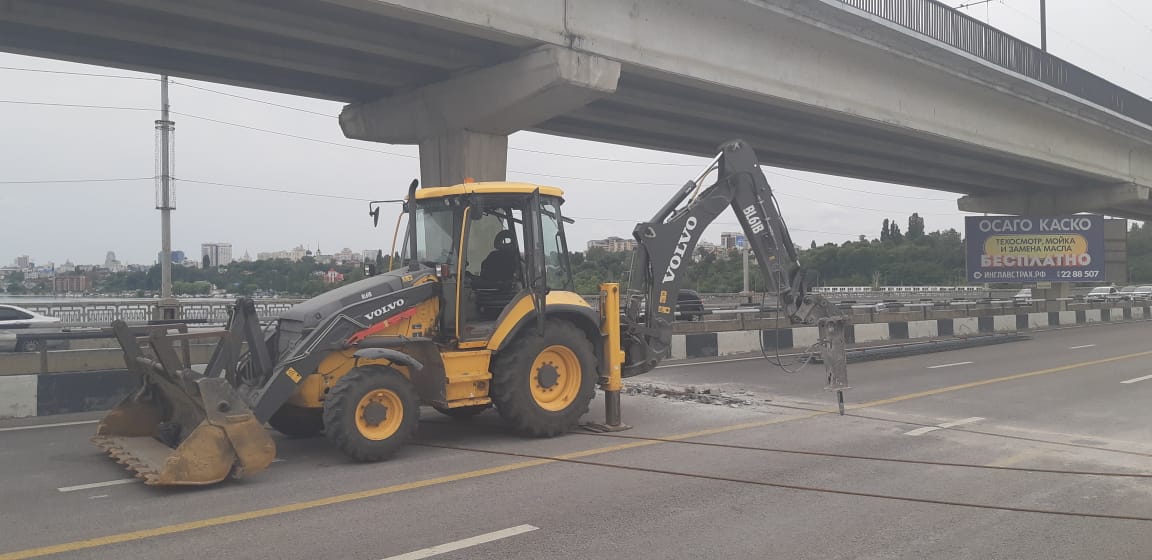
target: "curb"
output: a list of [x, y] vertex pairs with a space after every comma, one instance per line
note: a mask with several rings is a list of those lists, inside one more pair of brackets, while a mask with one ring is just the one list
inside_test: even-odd
[[[1152, 320], [1152, 310], [1149, 306], [1079, 310], [1071, 311], [1040, 312], [930, 320], [856, 324], [845, 325], [846, 344], [909, 340], [1042, 330], [1050, 327], [1144, 320]], [[756, 331], [740, 331], [682, 334], [673, 335], [669, 360], [694, 359], [760, 352], [762, 343], [764, 351], [803, 351], [818, 341], [817, 327], [789, 327]]]

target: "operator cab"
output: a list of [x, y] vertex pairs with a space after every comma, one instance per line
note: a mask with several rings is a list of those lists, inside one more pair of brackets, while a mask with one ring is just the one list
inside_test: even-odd
[[444, 338], [462, 342], [487, 340], [494, 331], [504, 310], [514, 302], [553, 290], [572, 290], [572, 280], [560, 206], [563, 202], [561, 189], [518, 183], [495, 182], [491, 183], [468, 183], [451, 187], [425, 188], [416, 190], [411, 214], [415, 226], [408, 229], [415, 234], [415, 243], [406, 235], [402, 262], [409, 265], [413, 249], [420, 265], [434, 269], [440, 278], [443, 291], [439, 333]]

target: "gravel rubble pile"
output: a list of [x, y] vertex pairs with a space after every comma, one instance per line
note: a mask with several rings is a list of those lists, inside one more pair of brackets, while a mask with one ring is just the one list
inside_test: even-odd
[[739, 391], [732, 393], [726, 393], [714, 388], [693, 386], [683, 387], [665, 386], [648, 383], [626, 383], [622, 393], [629, 395], [637, 395], [686, 402], [691, 402], [736, 408], [755, 405], [770, 401], [771, 399], [757, 398], [753, 392], [745, 391]]

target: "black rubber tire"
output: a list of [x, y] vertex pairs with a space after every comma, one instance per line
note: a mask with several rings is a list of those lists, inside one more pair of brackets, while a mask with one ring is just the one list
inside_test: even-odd
[[39, 352], [48, 342], [44, 340], [22, 340], [19, 344], [16, 350], [18, 352]]
[[492, 407], [490, 404], [450, 408], [444, 408], [433, 405], [433, 408], [439, 413], [457, 420], [467, 420], [472, 418], [486, 410]]
[[300, 438], [314, 437], [324, 432], [323, 411], [319, 408], [306, 408], [285, 404], [267, 420], [272, 428], [289, 437]]
[[[580, 418], [589, 411], [589, 405], [595, 395], [597, 376], [597, 359], [592, 345], [584, 331], [567, 321], [559, 319], [548, 319], [545, 328], [545, 335], [541, 338], [534, 322], [525, 326], [517, 337], [495, 357], [492, 370], [493, 375], [491, 397], [500, 415], [519, 432], [534, 437], [552, 437], [571, 430], [577, 426]], [[568, 406], [558, 412], [543, 409], [532, 396], [531, 385], [532, 381], [531, 368], [540, 351], [554, 345], [566, 346], [574, 353], [581, 367], [581, 382], [577, 394]]]
[[[325, 435], [348, 457], [361, 462], [375, 462], [388, 458], [414, 437], [419, 423], [419, 398], [413, 386], [401, 373], [389, 367], [372, 366], [353, 369], [342, 377], [329, 392], [324, 404], [323, 417]], [[370, 439], [361, 434], [355, 417], [359, 403], [367, 393], [381, 389], [390, 391], [398, 397], [401, 407], [402, 420], [397, 430], [386, 439], [378, 440]]]

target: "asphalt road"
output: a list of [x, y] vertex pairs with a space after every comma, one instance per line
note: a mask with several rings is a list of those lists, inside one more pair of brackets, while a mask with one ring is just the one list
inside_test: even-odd
[[[1147, 558], [1152, 556], [1152, 479], [931, 465], [700, 445], [691, 442], [989, 466], [1122, 473], [1152, 473], [1152, 323], [1134, 323], [1045, 332], [1025, 342], [850, 365], [849, 416], [832, 415], [819, 364], [788, 375], [760, 359], [663, 367], [632, 382], [673, 390], [720, 391], [746, 403], [736, 407], [641, 395], [625, 395], [626, 438], [578, 433], [544, 441], [510, 435], [491, 412], [466, 425], [426, 412], [417, 444], [387, 463], [352, 465], [322, 439], [277, 439], [282, 460], [257, 477], [199, 489], [156, 489], [125, 481], [126, 473], [86, 442], [93, 424], [28, 429], [47, 422], [85, 422], [88, 417], [56, 417], [0, 423], [0, 560], [49, 556], [61, 558], [332, 558], [370, 560], [401, 558], [787, 558], [792, 559], [985, 558]], [[446, 544], [454, 552], [408, 554]], [[634, 437], [662, 437], [679, 441], [659, 442]], [[586, 462], [543, 461], [538, 456]]]

